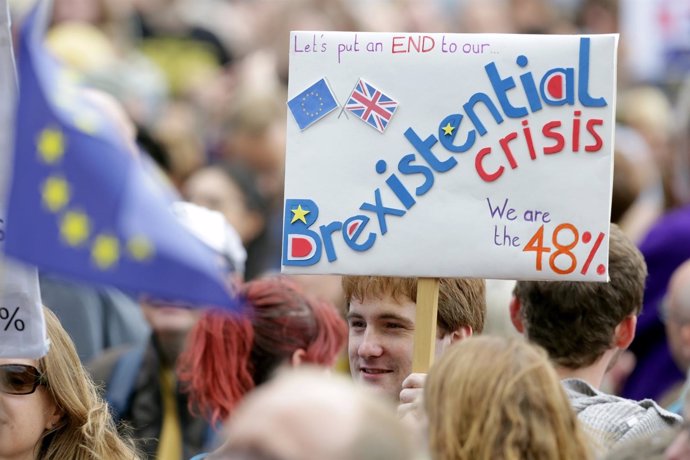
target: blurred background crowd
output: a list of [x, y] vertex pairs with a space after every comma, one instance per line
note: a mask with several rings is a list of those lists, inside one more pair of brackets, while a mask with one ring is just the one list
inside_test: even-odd
[[[46, 38], [48, 47], [73, 70], [86, 85], [114, 96], [136, 127], [136, 143], [160, 165], [184, 199], [222, 213], [238, 233], [247, 251], [245, 280], [280, 271], [289, 37], [290, 30], [342, 30], [474, 33], [494, 32], [539, 34], [620, 33], [617, 114], [612, 222], [617, 222], [635, 242], [642, 242], [652, 225], [663, 215], [690, 202], [690, 1], [679, 0], [309, 0], [54, 0], [52, 20]], [[121, 331], [91, 331], [89, 350], [76, 339], [82, 360], [88, 361], [105, 348], [146, 335], [141, 321], [128, 321]], [[503, 329], [508, 323], [504, 307], [510, 294], [511, 283], [488, 281], [489, 328]], [[296, 277], [308, 289], [344, 307], [337, 277]], [[42, 279], [43, 294], [54, 304], [74, 304], [73, 289], [64, 290], [47, 274]], [[79, 303], [124, 303], [117, 292], [80, 293]], [[34, 2], [30, 0], [10, 0], [15, 25]], [[654, 308], [651, 321], [656, 339], [665, 333]], [[94, 315], [94, 307], [84, 307], [85, 316]], [[661, 396], [637, 393], [633, 396]]]
[[[247, 252], [244, 277], [248, 281], [280, 271], [285, 142], [288, 90], [288, 54], [290, 30], [321, 30], [474, 33], [585, 34], [620, 33], [612, 222], [617, 222], [630, 238], [664, 260], [671, 253], [690, 259], [690, 248], [680, 247], [686, 240], [661, 241], [662, 247], [649, 249], [649, 233], [665, 215], [690, 207], [690, 0], [53, 0], [53, 17], [46, 37], [47, 45], [87, 85], [110, 95], [122, 106], [135, 127], [138, 146], [156, 161], [185, 200], [221, 212], [236, 230]], [[148, 341], [150, 332], [137, 305], [117, 291], [74, 286], [65, 289], [66, 281], [43, 274], [41, 281], [44, 303], [56, 312], [76, 343], [80, 358], [85, 364], [112, 346]], [[612, 373], [607, 389], [638, 399], [648, 396], [667, 403], [677, 399], [688, 365], [679, 360], [678, 343], [670, 354], [659, 309], [671, 271], [680, 263], [671, 263], [667, 269], [650, 266], [650, 287], [658, 292], [647, 291], [644, 310], [632, 350]], [[488, 317], [486, 331], [509, 334], [508, 304], [512, 287], [511, 282], [487, 281]], [[310, 294], [328, 299], [345, 310], [339, 277], [294, 277]], [[34, 1], [10, 0], [15, 25]], [[170, 318], [157, 325], [155, 314], [143, 311], [154, 331], [177, 327]], [[654, 375], [665, 377], [650, 384], [645, 360], [654, 364]], [[108, 327], [83, 327], [84, 320], [93, 324], [104, 324]], [[83, 314], [74, 314], [75, 305], [82, 305]], [[106, 320], [93, 318], [97, 313], [107, 316]]]

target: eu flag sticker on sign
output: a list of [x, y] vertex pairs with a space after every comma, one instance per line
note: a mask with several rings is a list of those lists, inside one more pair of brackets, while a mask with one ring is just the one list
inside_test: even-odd
[[302, 92], [288, 101], [288, 106], [296, 122], [302, 131], [331, 112], [339, 106], [325, 79], [326, 78], [322, 78]]

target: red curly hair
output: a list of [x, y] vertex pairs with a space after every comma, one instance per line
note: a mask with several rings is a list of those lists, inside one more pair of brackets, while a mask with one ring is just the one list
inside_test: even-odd
[[178, 361], [178, 377], [189, 397], [190, 409], [199, 412], [214, 425], [228, 417], [235, 406], [245, 394], [268, 379], [276, 368], [290, 359], [296, 350], [304, 350], [303, 362], [328, 366], [333, 364], [347, 337], [347, 327], [334, 305], [324, 301], [316, 301], [305, 296], [295, 284], [283, 278], [267, 278], [246, 283], [242, 289], [242, 295], [245, 300], [245, 314], [233, 314], [226, 311], [207, 310], [189, 334], [187, 346]]

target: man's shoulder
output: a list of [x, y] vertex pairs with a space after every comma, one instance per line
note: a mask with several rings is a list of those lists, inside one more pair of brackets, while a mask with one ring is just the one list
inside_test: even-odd
[[606, 445], [610, 446], [619, 442], [640, 437], [681, 423], [681, 417], [662, 408], [654, 400], [647, 399], [640, 401], [636, 401], [601, 392], [582, 380], [576, 379], [566, 379], [561, 382], [580, 421], [586, 426], [587, 430]]

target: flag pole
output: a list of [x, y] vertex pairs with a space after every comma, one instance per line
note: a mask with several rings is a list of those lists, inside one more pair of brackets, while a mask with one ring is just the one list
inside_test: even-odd
[[[358, 79], [357, 83], [354, 85], [351, 91], [348, 96], [347, 100], [348, 100], [350, 99], [352, 95], [355, 90], [361, 79]], [[340, 112], [339, 113], [337, 118], [338, 120], [345, 110], [345, 105], [343, 105]], [[345, 112], [346, 119], [350, 120], [349, 119], [349, 118]], [[346, 100], [346, 103], [347, 105], [347, 101]]]
[[[334, 91], [331, 90], [331, 86], [330, 83], [326, 77], [324, 77], [324, 81], [325, 80], [328, 87], [331, 92], [332, 95], [336, 102], [341, 108], [341, 110], [337, 118], [339, 119], [344, 110], [344, 106], [341, 104]], [[346, 119], [350, 120], [349, 119], [349, 118], [345, 112]]]
[[438, 304], [440, 278], [419, 278], [417, 286], [416, 313], [414, 337], [412, 372], [417, 373], [426, 373], [433, 363], [435, 348]]

